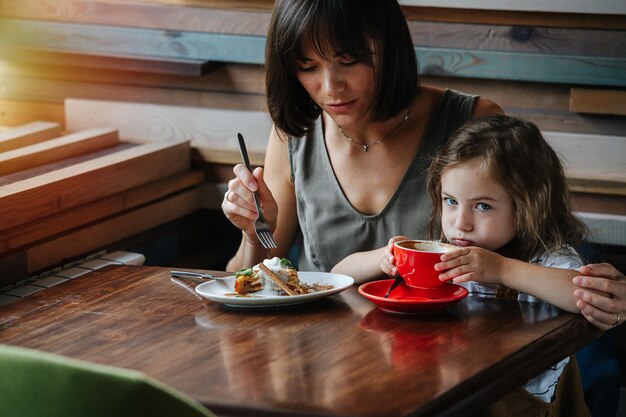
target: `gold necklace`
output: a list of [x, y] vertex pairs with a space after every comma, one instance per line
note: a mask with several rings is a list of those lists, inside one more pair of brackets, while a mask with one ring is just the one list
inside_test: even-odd
[[343, 130], [339, 124], [337, 124], [338, 128], [345, 138], [357, 146], [362, 147], [363, 152], [367, 152], [369, 148], [375, 145], [382, 143], [388, 139], [398, 130], [405, 120], [407, 120], [411, 110], [411, 105], [409, 108], [405, 116], [400, 121], [386, 136], [379, 140], [371, 144], [363, 144], [354, 140], [347, 135]]

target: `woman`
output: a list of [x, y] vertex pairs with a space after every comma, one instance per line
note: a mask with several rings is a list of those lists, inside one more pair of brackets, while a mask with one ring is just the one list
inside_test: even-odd
[[266, 90], [269, 113], [274, 123], [267, 149], [264, 169], [258, 168], [251, 173], [242, 165], [237, 165], [222, 204], [226, 216], [242, 231], [243, 237], [237, 253], [227, 266], [227, 270], [235, 270], [255, 264], [268, 256], [255, 235], [253, 225], [256, 214], [251, 191], [258, 191], [265, 217], [269, 220], [278, 247], [272, 256], [286, 256], [300, 229], [302, 237], [298, 266], [301, 270], [348, 272], [360, 281], [373, 278], [356, 269], [342, 269], [341, 260], [348, 255], [383, 247], [389, 238], [402, 232], [417, 236], [425, 235], [430, 209], [430, 201], [425, 188], [425, 173], [429, 155], [434, 153], [450, 134], [466, 121], [479, 116], [502, 112], [499, 106], [486, 99], [419, 85], [415, 52], [404, 16], [396, 0], [280, 0], [275, 3], [267, 39], [266, 60]]

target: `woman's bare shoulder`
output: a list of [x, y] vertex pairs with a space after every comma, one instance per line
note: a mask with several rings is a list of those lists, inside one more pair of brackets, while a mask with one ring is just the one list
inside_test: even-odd
[[483, 116], [498, 114], [504, 115], [505, 114], [502, 108], [496, 103], [491, 100], [481, 97], [480, 96], [475, 103], [472, 116], [474, 119]]

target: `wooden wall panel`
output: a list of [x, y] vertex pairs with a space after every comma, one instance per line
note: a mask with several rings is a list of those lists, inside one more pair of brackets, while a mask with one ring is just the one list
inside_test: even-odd
[[8, 184], [0, 187], [0, 230], [6, 229], [102, 198], [154, 180], [188, 170], [190, 166], [189, 142], [167, 142], [137, 146], [84, 162], [49, 172], [45, 174]]
[[24, 250], [26, 257], [28, 273], [34, 273], [79, 256], [84, 253], [93, 251], [133, 235], [189, 214], [199, 209], [199, 194], [197, 189], [192, 189], [154, 203], [86, 227], [75, 231], [71, 233]]
[[[124, 0], [92, 0], [88, 2], [77, 0], [34, 0], [26, 2], [18, 0], [4, 0], [0, 5], [0, 13], [8, 17], [71, 21], [86, 23], [109, 24], [122, 26], [153, 27], [180, 30], [195, 30], [227, 33], [244, 26], [260, 35], [265, 35], [273, 0], [251, 0], [247, 1], [223, 0], [141, 0], [130, 3]], [[420, 5], [400, 3], [408, 20], [423, 20], [441, 22], [475, 23], [509, 25], [622, 30], [626, 29], [625, 12], [597, 13], [603, 4], [586, 2], [588, 6], [596, 6], [595, 12], [583, 13], [574, 13], [561, 10], [557, 12], [533, 10], [531, 5], [522, 12], [515, 10], [507, 10], [501, 7], [490, 11], [487, 7], [475, 8], [444, 7], [439, 3], [431, 6], [423, 1]], [[246, 15], [255, 18], [241, 20]]]
[[[478, 28], [478, 32], [485, 33], [486, 39], [495, 38], [494, 46], [490, 41], [485, 45], [465, 47], [466, 39], [473, 40], [473, 36], [461, 38], [456, 35], [453, 42], [445, 47], [420, 44], [414, 48], [421, 63], [421, 72], [428, 74], [445, 74], [458, 77], [487, 78], [595, 85], [626, 86], [626, 59], [620, 54], [613, 56], [588, 56], [577, 46], [589, 43], [585, 50], [593, 51], [598, 38], [606, 38], [607, 34], [587, 35], [578, 31], [565, 29], [564, 42], [552, 35], [543, 37], [535, 36], [536, 42], [510, 42], [507, 36], [495, 36], [492, 29]], [[98, 55], [145, 56], [167, 59], [199, 59], [211, 61], [262, 64], [264, 60], [265, 37], [242, 34], [229, 34], [183, 31], [170, 32], [166, 30], [86, 25], [28, 20], [0, 19], [0, 36], [9, 44], [39, 48], [62, 49], [79, 53], [93, 53]], [[610, 34], [617, 51], [625, 43], [626, 33]], [[543, 53], [544, 48], [549, 48], [549, 53]], [[572, 49], [580, 51], [573, 55]], [[454, 28], [448, 32], [456, 32]]]
[[69, 233], [77, 228], [146, 204], [150, 203], [166, 196], [200, 184], [204, 178], [202, 171], [191, 171], [178, 174], [124, 191], [115, 194], [74, 208], [3, 231], [0, 235], [0, 253], [18, 249], [26, 245], [51, 237]]
[[[0, 60], [3, 52], [12, 65], [0, 65], [0, 123], [14, 125], [17, 108], [58, 108], [66, 98], [69, 130], [102, 127], [119, 128], [122, 137], [139, 143], [179, 138], [192, 140], [195, 154], [206, 161], [221, 163], [221, 168], [239, 161], [234, 134], [240, 129], [248, 141], [254, 164], [262, 164], [265, 145], [271, 124], [265, 113], [262, 64], [264, 39], [273, 0], [141, 0], [130, 2], [123, 0], [5, 0], [0, 3], [0, 15], [10, 19], [2, 22], [4, 39], [15, 43], [12, 54], [0, 45]], [[624, 148], [608, 136], [626, 137], [626, 118], [611, 116], [620, 103], [603, 108], [598, 101], [585, 108], [602, 110], [595, 114], [580, 111], [577, 84], [619, 92], [626, 84], [626, 14], [566, 13], [456, 8], [448, 0], [447, 7], [419, 0], [419, 4], [403, 5], [421, 64], [423, 83], [478, 94], [501, 104], [507, 113], [534, 121], [550, 136], [556, 148], [568, 155], [568, 175], [573, 188], [595, 196], [602, 194], [624, 199], [624, 167], [618, 163]], [[227, 64], [212, 65], [210, 73], [200, 76], [185, 71], [184, 60], [230, 60]], [[142, 67], [119, 64], [134, 57], [154, 62]], [[21, 53], [16, 49], [36, 47], [39, 53]], [[600, 10], [609, 3], [587, 5]], [[483, 7], [502, 8], [495, 1]], [[183, 60], [170, 67], [167, 60]], [[63, 55], [63, 62], [49, 61]], [[529, 5], [520, 3], [515, 6], [527, 9]], [[11, 103], [27, 103], [23, 107]]]

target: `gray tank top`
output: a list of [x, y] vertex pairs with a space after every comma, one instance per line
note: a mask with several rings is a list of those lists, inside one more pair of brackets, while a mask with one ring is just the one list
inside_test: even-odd
[[305, 271], [330, 271], [334, 265], [350, 254], [384, 246], [392, 236], [405, 235], [414, 238], [424, 238], [432, 204], [426, 189], [426, 172], [430, 162], [429, 157], [433, 156], [441, 145], [454, 131], [471, 118], [476, 97], [447, 89], [443, 94], [438, 108], [432, 115], [425, 130], [422, 143], [395, 192], [383, 210], [376, 215], [365, 215], [356, 210], [346, 198], [335, 176], [326, 150], [321, 119], [316, 120], [313, 130], [303, 138], [289, 137], [288, 142], [290, 163], [297, 203], [297, 212], [301, 233], [298, 261], [298, 269]]

